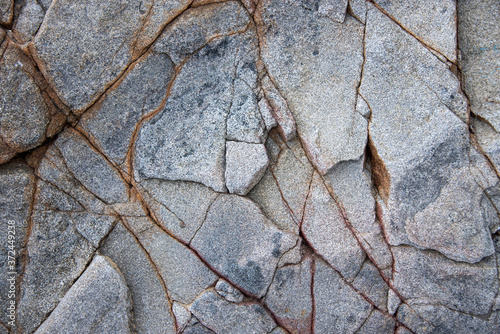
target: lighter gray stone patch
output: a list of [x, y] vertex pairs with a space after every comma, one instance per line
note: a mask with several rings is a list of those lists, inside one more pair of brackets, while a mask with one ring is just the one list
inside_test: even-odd
[[408, 0], [404, 1], [392, 0], [377, 0], [375, 2], [404, 27], [414, 34], [425, 43], [442, 53], [446, 58], [452, 62], [456, 62], [456, 17], [457, 13], [456, 6], [456, 2], [452, 0], [437, 0], [430, 2], [424, 2], [416, 0]]
[[132, 308], [130, 294], [124, 278], [117, 267], [106, 257], [97, 255], [85, 271], [72, 286], [50, 316], [34, 333], [38, 334], [49, 333], [122, 333], [126, 334], [133, 332]]
[[354, 334], [357, 330], [369, 316], [372, 310], [370, 304], [344, 282], [338, 273], [321, 260], [316, 260], [316, 271], [314, 279], [315, 315], [314, 327], [316, 332], [321, 333], [330, 333], [328, 332]]
[[235, 304], [227, 301], [213, 290], [208, 290], [197, 299], [189, 308], [193, 315], [200, 320], [200, 322], [217, 333], [238, 334], [243, 333], [254, 334], [269, 333], [276, 325], [271, 317], [261, 305], [254, 303], [250, 303], [243, 305]]
[[113, 230], [101, 248], [101, 252], [112, 259], [116, 264], [122, 273], [130, 290], [132, 298], [133, 306], [135, 328], [138, 333], [175, 333], [175, 320], [170, 308], [170, 303], [157, 274], [151, 264], [146, 254], [133, 237], [120, 222]]
[[67, 166], [75, 177], [91, 192], [108, 204], [128, 201], [127, 187], [117, 171], [108, 163], [104, 157], [93, 149], [77, 131], [69, 129], [60, 134], [55, 144], [62, 154]]
[[297, 129], [309, 157], [323, 175], [337, 163], [345, 160], [358, 159], [362, 154], [365, 146], [367, 121], [359, 114], [355, 112], [356, 88], [359, 83], [363, 58], [363, 25], [348, 15], [343, 25], [319, 14], [310, 0], [313, 10], [299, 2], [291, 2], [266, 0], [261, 2], [257, 18], [263, 22], [260, 32], [263, 40], [261, 54], [271, 77], [288, 104], [297, 125]]
[[38, 30], [45, 16], [45, 12], [41, 6], [34, 0], [28, 0], [21, 10], [13, 28], [13, 34], [16, 39], [20, 44], [24, 44], [30, 41]]
[[265, 147], [263, 144], [254, 144], [242, 142], [226, 141], [226, 169], [225, 173], [226, 185], [229, 192], [245, 196], [260, 180], [264, 174], [269, 163], [269, 161]]

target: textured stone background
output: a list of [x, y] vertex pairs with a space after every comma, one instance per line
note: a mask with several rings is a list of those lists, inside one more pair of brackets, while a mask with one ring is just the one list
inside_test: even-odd
[[[500, 197], [500, 8], [499, 0], [265, 0], [0, 0], [0, 306], [0, 333], [8, 333], [384, 333], [499, 333]], [[16, 221], [17, 279], [17, 317], [14, 326], [8, 320], [7, 221]]]

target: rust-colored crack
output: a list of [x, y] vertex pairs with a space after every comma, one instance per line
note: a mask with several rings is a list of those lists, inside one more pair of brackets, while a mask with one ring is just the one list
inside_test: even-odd
[[383, 216], [382, 209], [380, 203], [379, 204], [377, 200], [375, 200], [375, 214], [376, 220], [379, 224], [381, 230], [381, 234], [389, 250], [391, 257], [392, 261], [391, 262], [391, 282], [394, 278], [395, 270], [395, 258], [390, 244], [388, 238], [384, 223], [383, 222]]
[[[169, 308], [173, 318], [175, 319], [172, 309], [173, 301], [168, 291], [166, 280], [162, 275], [161, 272], [150, 254], [144, 246], [137, 235], [130, 226], [124, 217], [119, 217], [122, 224], [127, 230], [135, 240], [146, 256], [152, 267], [158, 277], [166, 296], [167, 300], [169, 304]], [[175, 325], [176, 333], [178, 330], [176, 320]]]
[[[404, 31], [413, 37], [427, 49], [431, 52], [431, 53], [440, 55], [442, 57], [452, 64], [456, 64], [456, 62], [454, 62], [448, 59], [448, 58], [435, 48], [429, 45], [421, 38], [407, 28], [403, 26], [400, 22], [384, 9], [373, 0], [365, 0], [368, 2], [372, 4], [382, 13], [386, 16], [397, 25]], [[435, 58], [439, 59], [442, 63], [442, 60], [437, 57]]]
[[205, 212], [204, 211], [204, 216], [202, 221], [197, 229], [193, 235], [190, 239], [188, 243], [188, 244], [191, 248], [192, 239], [193, 240], [200, 230], [204, 224], [207, 218], [207, 216], [212, 206], [218, 198], [219, 198], [220, 194], [217, 194], [214, 199], [210, 202]]
[[311, 269], [310, 267], [311, 273], [311, 281], [310, 290], [312, 307], [311, 316], [311, 333], [315, 333], [315, 327], [316, 309], [316, 305], [314, 289], [315, 278], [316, 270], [316, 260], [314, 256], [312, 256], [311, 259]]

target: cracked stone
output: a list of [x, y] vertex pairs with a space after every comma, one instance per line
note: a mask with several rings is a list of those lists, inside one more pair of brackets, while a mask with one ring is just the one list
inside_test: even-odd
[[[2, 235], [0, 239], [5, 246], [9, 245], [9, 236], [12, 233], [6, 232], [12, 230], [14, 226], [15, 234], [14, 239], [16, 247], [25, 244], [28, 231], [28, 227], [30, 216], [31, 204], [35, 182], [31, 170], [26, 164], [19, 160], [15, 160], [11, 162], [0, 166], [0, 227], [5, 231]], [[9, 303], [7, 292], [10, 291], [7, 279], [12, 276], [7, 274], [14, 271], [9, 269], [8, 255], [13, 256], [8, 247], [3, 247], [0, 252], [2, 257], [0, 279], [0, 289], [6, 292], [0, 298], [0, 305], [6, 311]], [[18, 259], [16, 270], [18, 273], [25, 267], [18, 254], [14, 254], [14, 258]], [[3, 323], [7, 324], [10, 320], [5, 312], [0, 319]], [[15, 250], [19, 253], [22, 249]]]
[[[373, 113], [369, 128], [371, 153], [376, 185], [384, 201], [383, 223], [391, 245], [411, 244], [421, 248], [435, 249], [452, 259], [474, 263], [493, 253], [492, 241], [485, 221], [478, 211], [482, 191], [468, 171], [470, 149], [467, 128], [459, 117], [466, 113], [465, 99], [461, 93], [458, 80], [448, 68], [414, 38], [405, 32], [377, 9], [369, 6], [367, 25], [365, 71], [359, 93], [365, 98]], [[463, 206], [465, 198], [467, 207]]]
[[370, 261], [365, 261], [360, 271], [352, 282], [352, 284], [355, 288], [366, 296], [380, 309], [387, 312], [387, 301], [389, 288], [383, 279], [378, 270]]
[[269, 308], [278, 319], [281, 324], [287, 327], [290, 333], [311, 333], [312, 312], [313, 308], [311, 290], [313, 265], [312, 260], [309, 258], [296, 265], [289, 265], [278, 269], [266, 295], [264, 301]]
[[44, 141], [46, 132], [49, 122], [50, 111], [44, 100], [42, 93], [35, 80], [30, 74], [30, 64], [28, 59], [23, 55], [22, 51], [11, 42], [7, 42], [6, 50], [0, 60], [0, 95], [3, 99], [0, 103], [0, 163], [8, 161], [17, 153], [24, 152], [37, 146]]
[[189, 243], [196, 233], [205, 219], [207, 211], [218, 195], [211, 189], [200, 184], [189, 182], [178, 182], [159, 180], [143, 180], [140, 190], [143, 194], [145, 200], [155, 214], [160, 223], [177, 237], [187, 243]]
[[216, 333], [206, 327], [198, 321], [192, 319], [196, 319], [193, 316], [190, 323], [185, 329], [182, 333], [185, 334], [214, 334]]
[[416, 0], [399, 1], [395, 0], [375, 0], [374, 2], [382, 8], [402, 26], [409, 31], [426, 44], [443, 54], [446, 58], [452, 62], [456, 62], [456, 41], [457, 37], [456, 20], [457, 11], [456, 6], [456, 2], [452, 0], [437, 0], [430, 3], [426, 3]]
[[[317, 7], [313, 9], [318, 11], [319, 15], [325, 16], [333, 20], [338, 22], [343, 23], [345, 19], [348, 4], [348, 0], [319, 0]], [[313, 3], [313, 1], [309, 1]], [[313, 5], [316, 6], [316, 4]]]
[[45, 333], [76, 333], [93, 333], [97, 332], [116, 333], [133, 333], [132, 308], [130, 294], [124, 278], [114, 263], [104, 256], [97, 255], [85, 271], [72, 286], [49, 317], [34, 333], [40, 334]]
[[263, 144], [255, 144], [240, 142], [226, 141], [226, 169], [225, 173], [226, 185], [230, 193], [235, 193], [244, 196], [258, 183], [266, 171], [269, 161], [265, 147]]
[[158, 274], [152, 266], [146, 253], [137, 242], [133, 235], [119, 222], [106, 240], [101, 249], [102, 254], [111, 258], [121, 271], [130, 290], [134, 315], [134, 320], [135, 328], [138, 333], [175, 333], [175, 321], [171, 309], [170, 302], [163, 287]]
[[125, 202], [128, 200], [127, 187], [120, 175], [109, 163], [104, 156], [92, 148], [78, 132], [73, 130], [67, 130], [59, 136], [55, 144], [60, 151], [70, 171], [82, 184], [86, 188], [104, 202], [110, 204], [121, 202]]
[[391, 317], [389, 317], [377, 310], [374, 310], [368, 319], [364, 323], [360, 329], [355, 333], [360, 334], [368, 334], [377, 333], [381, 334], [388, 333], [386, 334], [394, 333], [395, 324], [395, 320]]
[[348, 13], [350, 14], [364, 24], [366, 23], [366, 14], [367, 10], [366, 1], [364, 0], [349, 0], [349, 7], [351, 11]]
[[242, 305], [232, 303], [227, 301], [213, 290], [208, 290], [197, 299], [189, 308], [193, 315], [200, 320], [200, 322], [217, 333], [226, 333], [230, 334], [243, 333], [249, 333], [257, 334], [270, 332], [276, 325], [271, 317], [262, 306], [256, 303], [250, 303]]
[[[256, 19], [261, 23], [259, 33], [262, 40], [262, 56], [271, 77], [287, 102], [297, 124], [297, 130], [304, 144], [307, 154], [321, 173], [325, 173], [337, 163], [344, 160], [357, 159], [362, 155], [366, 138], [366, 121], [362, 116], [355, 112], [356, 88], [359, 82], [363, 60], [363, 25], [348, 15], [343, 24], [334, 21], [327, 17], [322, 16], [318, 8], [313, 5], [311, 9], [296, 2], [288, 2], [267, 0], [262, 2], [256, 13]], [[335, 3], [348, 3], [344, 1]]]
[[353, 279], [361, 268], [366, 255], [359, 245], [356, 239], [347, 227], [337, 205], [328, 190], [323, 183], [320, 176], [315, 172], [311, 186], [310, 194], [305, 207], [304, 219], [302, 229], [304, 235], [315, 251], [322, 255], [328, 263], [338, 270], [342, 275], [348, 279]]
[[225, 192], [224, 173], [226, 122], [231, 102], [234, 71], [234, 64], [238, 62], [238, 46], [252, 36], [252, 32], [247, 35], [224, 36], [216, 39], [194, 54], [182, 68], [176, 78], [164, 109], [141, 127], [135, 149], [135, 179], [146, 179], [153, 178], [199, 182], [219, 192]]
[[0, 0], [0, 24], [4, 25], [8, 25], [10, 24], [13, 17], [14, 0]]
[[474, 315], [483, 315], [488, 314], [492, 306], [499, 284], [497, 274], [495, 259], [491, 256], [478, 263], [472, 264], [464, 262], [455, 262], [434, 251], [421, 251], [409, 246], [392, 247], [395, 260], [393, 285], [410, 305], [417, 304], [433, 304], [445, 306], [463, 312]]
[[235, 303], [239, 303], [243, 301], [244, 297], [242, 293], [240, 291], [233, 287], [226, 281], [222, 279], [219, 279], [215, 285], [215, 289], [219, 295], [220, 295], [228, 301], [231, 302]]
[[37, 32], [45, 16], [45, 12], [41, 6], [34, 0], [28, 0], [21, 10], [20, 14], [15, 23], [13, 30], [13, 34], [16, 39], [22, 44], [29, 42]]
[[186, 307], [180, 303], [174, 301], [172, 305], [172, 311], [175, 317], [178, 328], [178, 330], [182, 332], [186, 327], [191, 319], [192, 318], [192, 314], [188, 311]]
[[44, 20], [36, 36], [31, 45], [32, 52], [42, 72], [56, 91], [64, 103], [77, 112], [81, 112], [91, 105], [122, 72], [132, 59], [132, 50], [135, 39], [134, 35], [142, 28], [152, 2], [128, 1], [123, 0], [108, 2], [89, 0], [76, 3], [70, 0], [61, 0], [53, 3], [48, 9]]
[[79, 124], [85, 131], [91, 135], [95, 142], [110, 159], [119, 165], [124, 163], [135, 128], [142, 117], [159, 107], [166, 93], [168, 84], [174, 75], [174, 66], [168, 55], [163, 53], [157, 53], [153, 51], [145, 55], [126, 75], [120, 85], [108, 93], [100, 103], [84, 114]]
[[[280, 230], [272, 225], [253, 202], [245, 198], [233, 195], [220, 195], [212, 205], [203, 224], [191, 242], [191, 246], [219, 273], [225, 277], [237, 287], [257, 297], [262, 297], [270, 284], [281, 255], [296, 245], [297, 237], [289, 233]], [[214, 243], [219, 246], [214, 248]]]
[[155, 264], [162, 278], [166, 282], [168, 293], [172, 299], [185, 304], [190, 304], [206, 289], [215, 283], [217, 276], [205, 266], [197, 256], [193, 252], [176, 240], [165, 233], [157, 226], [152, 223], [147, 217], [142, 218], [126, 218], [128, 222], [144, 248], [148, 253], [151, 259]]
[[372, 306], [349, 286], [345, 282], [338, 273], [322, 260], [316, 260], [316, 270], [314, 278], [314, 287], [315, 313], [314, 326], [315, 332], [322, 333], [332, 332], [341, 333], [350, 333], [354, 334], [357, 330], [371, 314]]

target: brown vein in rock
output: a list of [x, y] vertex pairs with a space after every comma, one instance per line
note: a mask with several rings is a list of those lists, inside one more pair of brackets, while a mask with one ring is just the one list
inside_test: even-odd
[[[373, 0], [365, 0], [368, 2], [374, 5], [374, 8], [375, 7], [392, 21], [400, 27], [400, 28], [413, 37], [426, 48], [432, 53], [438, 54], [452, 64], [456, 64], [457, 63], [450, 60], [439, 51], [433, 47], [427, 44], [424, 40], [404, 26], [384, 9]], [[441, 61], [442, 61], [439, 57], [435, 57]]]
[[[140, 240], [140, 239], [130, 226], [124, 217], [120, 216], [120, 220], [122, 224], [135, 240], [146, 256], [152, 267], [158, 277], [166, 296], [169, 306], [172, 317], [175, 319], [172, 309], [173, 302], [168, 290], [166, 279], [163, 277], [161, 273], [149, 252], [146, 249]], [[177, 323], [175, 320], [175, 327], [177, 333]]]

